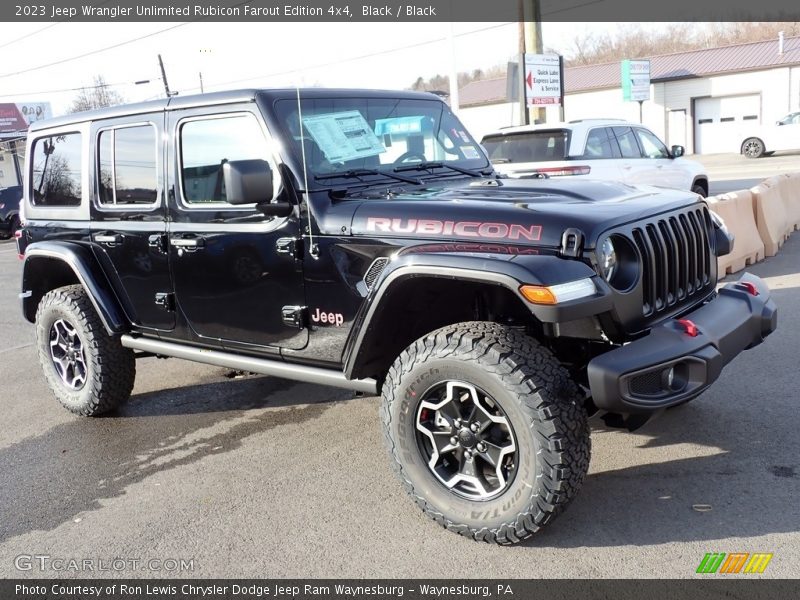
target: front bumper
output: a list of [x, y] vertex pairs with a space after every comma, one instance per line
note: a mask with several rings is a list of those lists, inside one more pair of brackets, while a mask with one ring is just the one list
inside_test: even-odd
[[[723, 367], [742, 351], [758, 344], [777, 328], [777, 311], [766, 282], [755, 276], [746, 273], [738, 282], [727, 284], [720, 289], [716, 298], [683, 317], [697, 326], [697, 335], [693, 337], [687, 333], [686, 326], [674, 319], [653, 328], [647, 336], [594, 358], [588, 365], [588, 380], [594, 404], [600, 409], [617, 413], [648, 413], [682, 403], [699, 395], [719, 377]], [[758, 295], [750, 293], [744, 283], [752, 284]]]

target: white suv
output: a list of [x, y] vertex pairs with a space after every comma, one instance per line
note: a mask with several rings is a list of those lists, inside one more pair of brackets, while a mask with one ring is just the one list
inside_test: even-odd
[[620, 181], [630, 184], [645, 184], [693, 191], [705, 197], [708, 193], [708, 177], [699, 163], [682, 158], [684, 147], [673, 145], [671, 150], [649, 129], [639, 124], [613, 119], [589, 119], [562, 123], [509, 127], [483, 137], [482, 143], [497, 171], [515, 178], [534, 177], [545, 174], [551, 177], [562, 176], [580, 176], [598, 179]]

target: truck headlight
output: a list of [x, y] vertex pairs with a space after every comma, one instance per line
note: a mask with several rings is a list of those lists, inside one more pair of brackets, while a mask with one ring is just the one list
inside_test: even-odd
[[610, 237], [605, 239], [601, 246], [599, 253], [599, 264], [601, 272], [605, 280], [610, 282], [613, 278], [617, 270], [618, 262], [615, 247]]

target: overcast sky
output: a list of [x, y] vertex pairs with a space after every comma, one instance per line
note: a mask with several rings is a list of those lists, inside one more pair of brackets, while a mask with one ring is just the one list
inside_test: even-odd
[[[28, 23], [20, 24], [0, 23], [0, 102], [50, 101], [55, 115], [65, 112], [77, 92], [59, 91], [91, 84], [94, 76], [100, 74], [129, 102], [164, 97], [156, 55], [163, 55], [170, 87], [183, 95], [199, 92], [199, 72], [203, 74], [205, 91], [251, 87], [307, 85], [401, 89], [409, 86], [418, 78], [448, 73], [454, 56], [447, 38], [452, 28], [450, 23], [189, 23]], [[479, 23], [453, 23], [456, 61], [459, 72], [503, 64], [517, 52], [518, 36], [517, 24]], [[544, 44], [567, 54], [576, 35], [617, 31], [615, 24], [549, 23], [544, 25]], [[140, 80], [151, 80], [149, 84], [133, 85]]]

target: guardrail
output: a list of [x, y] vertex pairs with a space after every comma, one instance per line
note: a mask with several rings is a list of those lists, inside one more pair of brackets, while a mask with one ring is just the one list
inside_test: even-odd
[[740, 190], [707, 198], [710, 208], [719, 214], [735, 237], [734, 249], [731, 254], [718, 258], [718, 271], [721, 276], [739, 271], [768, 257], [775, 256], [793, 231], [800, 229], [800, 173], [793, 173], [769, 178], [748, 190]]

